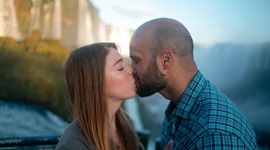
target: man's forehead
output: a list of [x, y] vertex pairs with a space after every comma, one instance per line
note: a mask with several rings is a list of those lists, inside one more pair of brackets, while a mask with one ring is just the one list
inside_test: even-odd
[[147, 50], [147, 48], [145, 49], [134, 49], [130, 51], [130, 58], [133, 59], [151, 59], [151, 55], [150, 50]]
[[134, 48], [130, 50], [130, 58], [133, 59], [140, 57], [139, 56], [139, 52]]

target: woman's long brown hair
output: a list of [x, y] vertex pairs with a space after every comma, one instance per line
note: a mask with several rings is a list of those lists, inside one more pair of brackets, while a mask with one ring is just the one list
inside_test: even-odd
[[[65, 72], [67, 85], [72, 104], [75, 112], [75, 114], [78, 119], [81, 128], [89, 142], [94, 149], [103, 150], [116, 149], [116, 145], [110, 137], [110, 129], [105, 90], [105, 85], [104, 72], [106, 57], [108, 52], [108, 48], [112, 47], [117, 49], [117, 46], [113, 43], [97, 43], [89, 45], [77, 49], [72, 52], [67, 60], [65, 68]], [[125, 149], [133, 150], [138, 149], [138, 140], [130, 122], [125, 114], [122, 109], [119, 109], [116, 114], [116, 123], [118, 134], [119, 140], [119, 144]]]

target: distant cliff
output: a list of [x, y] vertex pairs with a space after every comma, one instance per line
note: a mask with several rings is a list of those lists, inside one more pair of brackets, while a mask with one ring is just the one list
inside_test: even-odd
[[10, 37], [17, 40], [22, 40], [29, 36], [33, 31], [38, 30], [41, 34], [43, 39], [55, 39], [60, 41], [67, 46], [72, 47], [76, 47], [94, 42], [115, 42], [119, 44], [122, 50], [122, 55], [128, 55], [128, 44], [133, 31], [131, 30], [116, 28], [110, 25], [103, 23], [99, 16], [98, 11], [88, 0], [0, 0], [0, 36], [5, 37]]

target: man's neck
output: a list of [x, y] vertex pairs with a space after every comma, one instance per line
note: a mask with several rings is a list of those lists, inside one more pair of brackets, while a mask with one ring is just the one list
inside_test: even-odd
[[197, 70], [193, 72], [186, 72], [182, 74], [178, 74], [176, 73], [171, 75], [168, 81], [168, 83], [164, 89], [160, 91], [160, 94], [164, 96], [166, 99], [170, 100], [175, 103], [178, 104], [182, 96], [189, 84], [192, 80], [196, 74], [198, 70]]

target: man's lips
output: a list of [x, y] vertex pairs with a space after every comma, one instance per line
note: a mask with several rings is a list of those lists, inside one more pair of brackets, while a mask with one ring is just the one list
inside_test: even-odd
[[138, 89], [140, 84], [139, 80], [139, 76], [138, 78], [137, 74], [134, 73], [133, 76], [135, 81], [136, 89]]
[[139, 86], [139, 82], [137, 78], [135, 78], [135, 83], [137, 89]]

